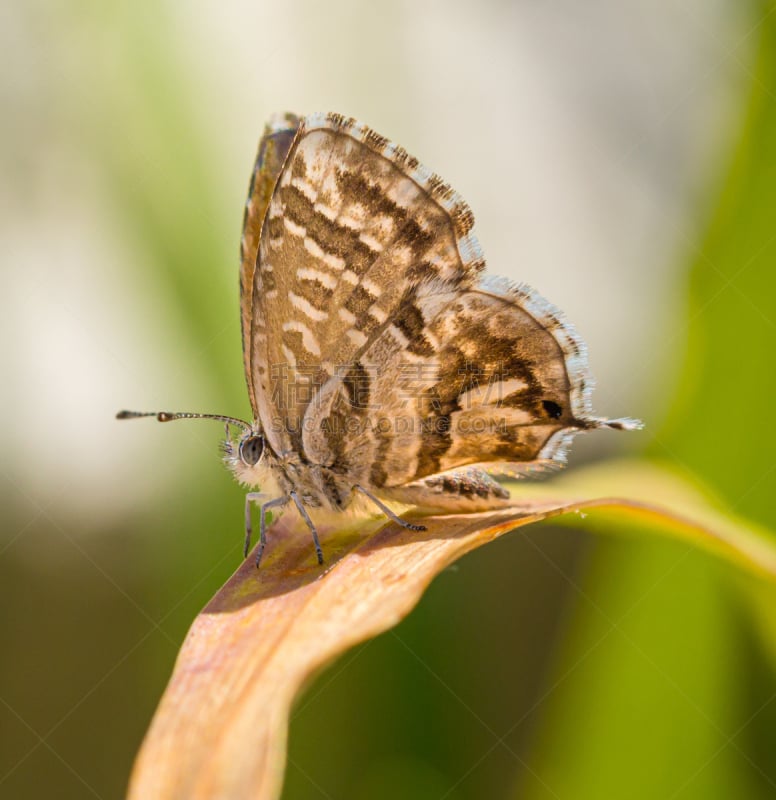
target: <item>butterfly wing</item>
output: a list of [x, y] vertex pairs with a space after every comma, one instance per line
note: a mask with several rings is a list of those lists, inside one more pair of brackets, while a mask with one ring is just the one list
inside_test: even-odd
[[[303, 451], [302, 423], [309, 405], [332, 377], [348, 369], [359, 352], [368, 347], [392, 326], [408, 289], [432, 277], [452, 288], [472, 285], [484, 264], [477, 243], [469, 233], [474, 219], [468, 207], [453, 190], [404, 151], [356, 121], [334, 114], [309, 116], [300, 121], [262, 223], [252, 291], [249, 372], [255, 395], [257, 412], [273, 450], [278, 454]], [[402, 323], [410, 327], [416, 322], [408, 318]]]
[[376, 490], [385, 490], [468, 465], [498, 465], [499, 471], [521, 474], [563, 464], [568, 441], [575, 432], [600, 425], [620, 426], [624, 422], [592, 418], [584, 345], [558, 312], [529, 289], [487, 277], [469, 288], [454, 287], [432, 278], [406, 291], [390, 325], [358, 354], [349, 372], [331, 379], [307, 414], [304, 446], [309, 458]]
[[271, 197], [299, 124], [299, 118], [292, 114], [281, 114], [272, 118], [267, 124], [259, 144], [258, 152], [251, 178], [244, 213], [240, 255], [240, 292], [241, 330], [245, 373], [254, 419], [258, 415], [251, 363], [251, 327], [254, 277], [259, 247], [261, 229]]

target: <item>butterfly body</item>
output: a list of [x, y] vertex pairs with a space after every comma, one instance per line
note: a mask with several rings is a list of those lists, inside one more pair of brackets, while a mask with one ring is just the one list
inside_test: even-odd
[[245, 208], [240, 267], [241, 319], [245, 371], [253, 417], [238, 439], [226, 438], [226, 462], [241, 483], [262, 489], [247, 496], [246, 525], [250, 536], [250, 503], [261, 504], [260, 556], [264, 549], [264, 510], [293, 502], [310, 526], [320, 555], [315, 528], [305, 508], [340, 511], [351, 507], [355, 497], [365, 497], [402, 525], [385, 501], [443, 510], [477, 510], [506, 503], [509, 495], [488, 473], [526, 476], [563, 465], [570, 440], [578, 432], [596, 427], [637, 428], [636, 420], [605, 420], [592, 415], [585, 346], [561, 313], [527, 287], [484, 275], [484, 257], [472, 231], [474, 217], [455, 190], [402, 149], [358, 122], [333, 113], [299, 117], [287, 113], [269, 122], [262, 138]]
[[329, 510], [344, 509], [348, 504], [353, 484], [346, 480], [339, 479], [325, 466], [307, 462], [297, 453], [289, 452], [279, 457], [266, 445], [261, 462], [253, 465], [245, 463], [239, 456], [239, 449], [227, 441], [225, 461], [239, 482], [244, 486], [261, 488], [263, 493], [269, 496], [287, 495], [292, 491], [296, 491], [306, 505]]

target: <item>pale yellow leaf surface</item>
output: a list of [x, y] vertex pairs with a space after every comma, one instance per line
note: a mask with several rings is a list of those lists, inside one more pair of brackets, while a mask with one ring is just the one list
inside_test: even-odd
[[322, 529], [321, 536], [327, 563], [318, 567], [307, 530], [290, 510], [269, 531], [269, 545], [259, 572], [249, 557], [194, 621], [134, 766], [129, 792], [131, 800], [187, 798], [191, 800], [270, 800], [281, 795], [289, 714], [293, 699], [314, 673], [350, 647], [397, 624], [413, 608], [436, 575], [462, 555], [516, 528], [554, 516], [574, 514], [621, 528], [635, 527], [689, 540], [743, 567], [751, 583], [776, 581], [776, 546], [768, 533], [722, 512], [702, 492], [674, 473], [643, 462], [628, 461], [577, 470], [547, 483], [512, 484], [513, 507], [479, 514], [425, 517], [426, 532], [411, 532], [383, 519], [371, 519], [343, 529]]

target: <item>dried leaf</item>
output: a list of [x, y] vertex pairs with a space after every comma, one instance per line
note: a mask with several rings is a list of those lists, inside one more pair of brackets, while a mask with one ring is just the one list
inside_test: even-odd
[[574, 512], [622, 525], [634, 521], [667, 535], [688, 539], [770, 580], [776, 579], [776, 547], [765, 532], [714, 509], [704, 494], [664, 469], [633, 461], [582, 470], [547, 484], [523, 484], [513, 487], [514, 508], [480, 514], [426, 517], [426, 532], [412, 532], [382, 520], [369, 520], [345, 529], [321, 531], [328, 564], [318, 567], [306, 528], [289, 512], [270, 530], [270, 544], [258, 573], [249, 558], [196, 619], [182, 647], [173, 674], [139, 754], [130, 783], [129, 797], [137, 800], [174, 798], [234, 800], [278, 798], [282, 786], [289, 714], [294, 697], [316, 671], [350, 647], [397, 624], [413, 608], [436, 575], [463, 554], [507, 532], [536, 521]]

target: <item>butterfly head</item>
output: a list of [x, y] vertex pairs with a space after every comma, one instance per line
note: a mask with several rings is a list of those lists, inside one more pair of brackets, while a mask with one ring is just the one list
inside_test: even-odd
[[223, 443], [224, 463], [242, 485], [255, 487], [260, 485], [263, 489], [269, 485], [274, 485], [274, 469], [275, 461], [260, 424], [256, 421], [252, 426], [248, 426], [235, 436], [230, 435], [229, 425], [226, 429], [226, 437]]

